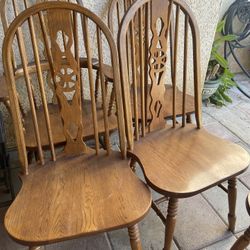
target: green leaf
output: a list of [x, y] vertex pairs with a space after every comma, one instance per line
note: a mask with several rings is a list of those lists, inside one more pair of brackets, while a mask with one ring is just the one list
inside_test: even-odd
[[232, 103], [232, 99], [227, 95], [224, 93], [222, 93], [223, 98], [227, 101], [227, 102]]
[[233, 41], [237, 39], [239, 37], [233, 34], [227, 34], [229, 35], [222, 36], [222, 39], [225, 41]]
[[235, 83], [236, 82], [231, 79], [233, 78], [230, 78], [223, 74], [221, 77], [221, 84], [227, 86], [228, 88], [233, 87], [238, 85]]
[[215, 60], [217, 60], [218, 63], [224, 68], [228, 68], [228, 63], [226, 59], [223, 58], [225, 57], [223, 57], [218, 53], [212, 53], [212, 57], [213, 56]]
[[217, 24], [216, 31], [217, 32], [219, 33], [222, 32], [223, 29], [225, 25], [225, 19], [221, 21]]
[[213, 45], [215, 46], [223, 43], [226, 41], [233, 41], [237, 39], [238, 37], [238, 36], [231, 34], [227, 34], [229, 35], [222, 36], [215, 40]]
[[224, 102], [220, 100], [218, 100], [215, 96], [211, 96], [209, 99], [209, 101], [217, 106], [222, 107], [224, 104]]
[[235, 74], [231, 72], [227, 67], [224, 71], [224, 74], [222, 75], [225, 75], [229, 78], [231, 79], [232, 78], [236, 75]]

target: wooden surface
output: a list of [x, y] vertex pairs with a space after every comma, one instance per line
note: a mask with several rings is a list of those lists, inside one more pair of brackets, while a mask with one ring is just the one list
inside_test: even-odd
[[[138, 162], [143, 170], [146, 181], [151, 188], [169, 198], [167, 216], [163, 215], [154, 202], [152, 207], [161, 218], [166, 227], [165, 236], [164, 250], [171, 250], [177, 213], [178, 199], [193, 196], [209, 188], [228, 180], [229, 184], [228, 194], [229, 208], [229, 229], [233, 231], [235, 226], [236, 186], [236, 176], [243, 172], [248, 166], [250, 161], [249, 154], [241, 147], [213, 136], [201, 128], [201, 83], [200, 60], [200, 39], [198, 25], [189, 6], [183, 0], [136, 0], [132, 5], [124, 17], [119, 31], [118, 44], [120, 58], [126, 127], [128, 140], [129, 156]], [[195, 114], [195, 125], [186, 124], [186, 117], [189, 112], [190, 100]], [[193, 83], [193, 99], [187, 94], [187, 84]], [[172, 87], [167, 90], [165, 85], [166, 81], [167, 71], [171, 71], [171, 79], [167, 81]], [[139, 34], [138, 45], [135, 45], [134, 34]], [[165, 118], [171, 113], [171, 126], [169, 120], [167, 126]], [[176, 121], [180, 111], [182, 120], [180, 124]], [[193, 72], [189, 72], [188, 64], [192, 63]], [[141, 56], [139, 62], [135, 58], [138, 52]], [[177, 82], [177, 77], [181, 74], [182, 82]], [[132, 43], [127, 45], [130, 36]], [[138, 25], [138, 33], [134, 30]]]
[[[33, 107], [31, 106], [26, 116], [21, 103], [20, 106], [24, 123], [26, 145], [28, 150], [36, 150], [41, 157], [42, 152], [37, 141], [41, 141], [43, 147], [49, 148], [53, 146], [51, 145], [52, 139], [52, 134], [55, 139], [55, 144], [65, 143], [66, 139], [63, 133], [63, 124], [58, 111], [60, 107], [56, 107], [57, 99], [55, 92], [55, 88], [50, 74], [47, 78], [48, 87], [53, 94], [52, 99], [52, 103], [48, 105], [48, 111], [44, 105], [41, 105], [38, 109], [36, 118], [37, 122], [33, 123], [34, 109], [38, 106]], [[15, 0], [8, 4], [5, 0], [1, 2], [1, 8], [0, 12], [1, 16], [1, 21], [4, 28], [4, 33], [7, 31], [10, 21], [6, 15], [6, 11], [10, 8], [14, 8], [15, 16], [24, 9], [33, 5], [34, 3], [28, 0], [23, 0], [23, 5], [17, 5]], [[29, 75], [35, 76], [37, 73], [37, 63], [39, 63], [41, 71], [37, 81], [42, 81], [42, 74], [49, 71], [50, 67], [48, 59], [43, 59], [38, 62], [36, 56], [34, 56], [33, 62], [27, 62], [26, 69]], [[29, 22], [33, 47], [40, 43], [44, 44], [44, 49], [43, 54], [46, 55], [46, 48], [41, 28], [39, 25], [38, 19], [35, 18]], [[91, 105], [87, 104], [84, 113], [86, 119], [84, 123], [85, 127], [83, 138], [86, 139], [94, 138], [96, 135], [93, 130], [91, 130], [90, 125], [92, 118], [91, 109]], [[9, 103], [9, 96], [4, 75], [0, 79], [0, 101], [4, 103], [10, 112]], [[24, 78], [28, 79], [25, 71], [23, 65], [16, 65], [16, 56], [14, 52], [12, 58], [14, 64], [15, 78]], [[109, 65], [103, 64], [103, 73], [106, 79], [111, 79], [110, 78], [114, 79], [112, 67]], [[47, 134], [51, 129], [47, 130], [48, 121], [48, 114], [52, 114], [53, 131], [51, 135]], [[86, 57], [79, 58], [81, 68], [88, 68], [88, 61]], [[99, 71], [100, 65], [97, 58], [92, 58], [92, 68]], [[36, 100], [34, 91], [33, 82], [30, 82], [28, 90], [30, 96], [32, 95]], [[117, 124], [112, 117], [108, 117], [112, 120], [110, 133], [116, 127], [117, 129]], [[46, 30], [51, 32], [54, 26], [47, 26], [47, 20], [44, 24]], [[99, 134], [104, 134], [104, 124], [100, 122], [100, 129]], [[20, 33], [18, 41], [23, 42], [24, 33]], [[113, 102], [110, 106], [109, 114], [112, 114], [111, 109], [114, 107]], [[40, 139], [37, 137], [38, 129], [42, 136]], [[105, 118], [100, 116], [101, 110], [97, 113], [98, 118]], [[81, 6], [83, 1], [76, 1], [72, 0], [72, 2], [78, 2]], [[37, 57], [40, 52], [36, 47]], [[41, 98], [46, 99], [45, 95]], [[72, 113], [68, 110], [67, 114]], [[35, 125], [38, 121], [38, 127]], [[95, 91], [99, 92], [99, 88]], [[69, 31], [72, 33], [69, 26]], [[36, 35], [34, 31], [36, 28]], [[37, 0], [36, 3], [41, 1]], [[67, 18], [67, 12], [65, 16]], [[59, 72], [61, 69], [59, 66]]]
[[[248, 227], [245, 231], [237, 240], [231, 248], [230, 250], [243, 250], [247, 248], [249, 246], [250, 242], [250, 227]], [[250, 216], [250, 194], [248, 194], [248, 196], [246, 200], [246, 208]]]
[[107, 156], [106, 152], [100, 152], [98, 157], [94, 153], [72, 158], [63, 158], [59, 159], [54, 163], [50, 163], [43, 167], [33, 171], [29, 176], [23, 178], [23, 185], [16, 199], [7, 212], [4, 223], [9, 234], [17, 241], [26, 245], [50, 243], [86, 235], [133, 225], [145, 216], [150, 208], [151, 204], [151, 197], [148, 189], [143, 182], [139, 181], [129, 167], [129, 161], [121, 159], [121, 155], [117, 152], [112, 152], [110, 156]]
[[187, 125], [184, 129], [178, 125], [175, 129], [170, 127], [150, 133], [146, 137], [135, 143], [134, 150], [130, 155], [136, 158], [143, 169], [148, 184], [155, 190], [167, 196], [174, 197], [186, 197], [194, 195], [206, 189], [224, 181], [243, 172], [248, 167], [250, 160], [248, 153], [239, 146], [219, 138], [210, 134], [204, 129], [198, 129], [193, 125]]
[[[173, 104], [173, 95], [172, 86], [168, 85], [165, 85], [165, 89], [163, 105], [163, 106], [167, 107], [164, 110], [164, 117], [167, 118], [172, 118], [173, 116], [172, 108]], [[176, 90], [176, 116], [181, 116], [182, 114], [182, 98], [183, 94], [177, 87]], [[186, 94], [186, 114], [192, 114], [194, 111], [194, 97], [190, 95]], [[139, 90], [138, 91], [138, 97], [137, 95], [138, 101], [138, 110], [141, 110], [141, 104], [140, 100], [141, 96]], [[147, 102], [148, 106], [147, 111], [147, 117], [149, 121], [151, 118], [151, 114], [149, 108], [149, 102]], [[133, 103], [132, 92], [131, 94], [131, 103], [133, 107]], [[139, 112], [138, 115], [138, 119], [141, 119], [141, 112]], [[134, 110], [132, 110], [132, 115], [134, 119], [134, 114]], [[147, 89], [149, 92], [150, 86], [150, 84]]]
[[[63, 126], [59, 111], [58, 105], [50, 104], [49, 106], [48, 104], [51, 125], [52, 129], [52, 134], [55, 145], [60, 144], [64, 144], [66, 141], [63, 129]], [[92, 124], [91, 103], [90, 101], [84, 101], [82, 106], [83, 132], [83, 139], [86, 140], [93, 138], [94, 133], [94, 129]], [[37, 146], [31, 112], [29, 112], [25, 118], [25, 123], [24, 127], [26, 132], [25, 133], [25, 141], [27, 149], [35, 149]], [[42, 107], [37, 110], [38, 118], [39, 116], [38, 123], [39, 129], [41, 136], [41, 143], [43, 147], [49, 146], [48, 134], [46, 128], [46, 123], [44, 115], [44, 111]], [[98, 130], [100, 135], [104, 135], [105, 131], [103, 112], [99, 105], [97, 103], [98, 109], [97, 107], [97, 112]], [[110, 132], [111, 132], [117, 129], [117, 120], [115, 114], [108, 117], [109, 124], [109, 128]]]
[[[187, 5], [183, 1], [159, 0], [152, 2], [149, 0], [142, 0], [133, 3], [123, 20], [120, 28], [118, 41], [121, 63], [121, 72], [123, 79], [123, 88], [124, 98], [128, 99], [124, 101], [124, 107], [127, 126], [129, 147], [133, 149], [133, 139], [139, 140], [140, 135], [145, 136], [146, 132], [156, 130], [164, 127], [165, 123], [165, 117], [169, 115], [172, 119], [172, 124], [175, 128], [177, 116], [182, 116], [182, 126], [186, 125], [186, 116], [191, 110], [195, 112], [196, 126], [201, 127], [200, 69], [199, 66], [199, 36], [198, 27], [191, 11]], [[193, 59], [193, 72], [188, 72], [187, 65], [187, 56], [191, 52]], [[189, 74], [194, 77], [189, 80], [189, 87], [193, 83], [194, 93], [189, 95], [187, 93], [187, 75]], [[167, 70], [171, 72], [171, 78], [168, 83], [172, 88], [167, 91], [165, 87]], [[179, 20], [182, 20], [184, 27], [184, 36], [182, 41], [179, 37], [179, 26], [182, 25]], [[131, 46], [128, 45], [128, 38], [135, 34], [139, 34], [139, 39], [131, 39]], [[182, 82], [177, 82], [177, 74], [182, 74]], [[182, 51], [184, 59], [181, 62], [180, 51]], [[138, 53], [141, 55], [139, 61], [135, 57]], [[138, 41], [138, 45], [133, 45], [133, 40]], [[139, 118], [141, 125], [141, 129], [139, 129]], [[133, 99], [132, 103], [127, 100], [129, 99]], [[134, 32], [137, 26], [138, 32]], [[152, 31], [152, 39], [149, 37]], [[183, 49], [179, 49], [179, 44]], [[139, 26], [135, 20], [138, 20]], [[191, 35], [192, 39], [187, 37]], [[182, 66], [182, 72], [179, 71]], [[135, 129], [131, 128], [133, 124]], [[191, 96], [194, 96], [193, 101]]]
[[[145, 87], [141, 90], [143, 86], [140, 82], [141, 81], [140, 77], [143, 76], [138, 69], [133, 81], [134, 83], [136, 80], [137, 90], [138, 91], [134, 91], [132, 86], [131, 89], [131, 103], [133, 103], [137, 98], [137, 102], [136, 106], [137, 112], [132, 108], [132, 117], [135, 122], [135, 126], [137, 126], [136, 121], [137, 119], [141, 120], [141, 114], [144, 114], [148, 120], [152, 120], [152, 115], [150, 109], [150, 84], [147, 88]], [[140, 44], [148, 42], [145, 37], [146, 36], [147, 22], [142, 18], [145, 18], [139, 10], [135, 16], [134, 25], [132, 29], [134, 37], [134, 39], [129, 40], [130, 45], [134, 48], [134, 55], [135, 53], [134, 63], [139, 69], [139, 65], [144, 64], [144, 52]], [[121, 1], [116, 0], [112, 0], [109, 8], [108, 17], [108, 24], [110, 29], [114, 35], [115, 39], [117, 36], [117, 32], [116, 27], [120, 26], [122, 22], [122, 19], [128, 8], [132, 5], [134, 1], [129, 1], [125, 0]], [[176, 87], [176, 97], [175, 104], [176, 102], [175, 115], [179, 116], [183, 115], [183, 108], [185, 114], [194, 113], [194, 98], [190, 95], [185, 95], [185, 105], [183, 105], [183, 93]], [[167, 109], [163, 108], [163, 114], [165, 118], [173, 117], [174, 116], [172, 101], [173, 103], [173, 86], [167, 84], [168, 91], [164, 92], [163, 90], [163, 105]], [[174, 59], [173, 49], [173, 44], [170, 44], [170, 48], [172, 51], [171, 57], [167, 60], [171, 60], [173, 65]], [[160, 3], [162, 7], [166, 6], [166, 10], [162, 12], [167, 13], [168, 5]], [[141, 93], [144, 92], [144, 88], [147, 90], [147, 94], [141, 98]], [[146, 104], [146, 112], [141, 108]], [[187, 65], [187, 56], [185, 56], [184, 61]], [[171, 16], [173, 24], [172, 25], [173, 27], [174, 21], [173, 16]], [[186, 82], [187, 71], [184, 75]], [[166, 47], [167, 46], [166, 42], [162, 44]], [[171, 72], [173, 76], [173, 70], [171, 67]], [[165, 86], [166, 82], [162, 79]], [[185, 94], [186, 92], [186, 88], [184, 88]], [[144, 81], [144, 76], [141, 80]], [[158, 42], [158, 39], [155, 40]], [[126, 46], [129, 48], [129, 45]], [[184, 52], [187, 53], [187, 50]], [[135, 92], [136, 97], [134, 95]]]
[[[34, 5], [17, 16], [10, 26], [5, 36], [3, 47], [4, 67], [11, 103], [11, 108], [16, 135], [20, 163], [23, 175], [23, 185], [18, 195], [6, 214], [4, 223], [9, 234], [20, 243], [33, 247], [96, 233], [127, 227], [129, 232], [132, 250], [140, 250], [141, 246], [137, 224], [146, 214], [150, 208], [151, 202], [151, 194], [145, 184], [138, 179], [129, 167], [129, 160], [125, 160], [126, 156], [126, 141], [119, 72], [118, 63], [118, 55], [113, 37], [107, 26], [92, 12], [78, 5], [57, 1], [55, 2], [45, 2]], [[24, 126], [33, 125], [38, 157], [36, 165], [29, 165], [26, 152], [25, 132], [23, 128], [17, 93], [16, 80], [12, 62], [12, 46], [14, 42], [16, 36], [24, 75], [24, 85], [27, 90], [27, 100], [30, 106], [30, 123]], [[114, 90], [113, 94], [116, 101], [116, 114], [111, 117], [108, 113], [108, 100], [104, 78], [104, 58], [103, 45], [104, 41], [109, 44]], [[48, 60], [49, 70], [59, 105], [48, 104], [46, 94], [41, 62], [44, 57]], [[90, 97], [90, 101], [83, 101], [83, 89], [80, 64], [81, 52], [79, 44], [84, 45], [87, 59], [86, 76]], [[100, 101], [95, 98], [93, 59], [94, 49], [91, 43], [96, 44], [97, 59], [99, 65], [100, 85]], [[34, 55], [34, 62], [36, 66], [36, 76], [38, 87], [35, 92], [30, 74], [27, 50]], [[118, 127], [119, 145], [120, 152], [111, 151], [110, 130], [114, 125]], [[39, 23], [45, 46], [42, 57], [39, 52], [34, 23], [35, 18]], [[28, 28], [31, 38], [31, 45], [23, 41], [23, 23], [28, 23]], [[88, 147], [83, 140], [84, 136], [88, 137], [91, 133], [94, 139], [95, 149]], [[62, 152], [55, 151], [55, 144], [64, 136], [66, 142]], [[103, 131], [105, 146], [105, 150], [100, 149], [99, 142], [99, 131]], [[90, 25], [97, 30], [96, 43], [90, 36]], [[49, 144], [47, 151], [51, 153], [51, 158], [45, 157], [43, 147], [45, 143]], [[35, 94], [39, 95], [43, 109], [37, 107]], [[78, 23], [80, 19], [83, 30], [83, 36], [78, 35]], [[29, 126], [25, 131], [32, 130]], [[46, 26], [46, 22], [53, 24]]]

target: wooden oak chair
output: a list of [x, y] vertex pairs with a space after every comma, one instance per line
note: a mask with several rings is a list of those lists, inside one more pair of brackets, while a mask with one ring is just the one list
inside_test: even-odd
[[[156, 203], [152, 203], [153, 208], [161, 218], [166, 227], [164, 250], [170, 249], [176, 221], [178, 199], [190, 197], [228, 180], [228, 190], [229, 212], [228, 216], [229, 224], [229, 229], [233, 231], [235, 227], [236, 176], [245, 171], [250, 161], [248, 153], [240, 146], [224, 140], [210, 134], [202, 128], [201, 115], [200, 40], [197, 23], [188, 5], [183, 0], [138, 0], [131, 5], [123, 20], [119, 32], [118, 46], [121, 66], [122, 84], [127, 135], [128, 139], [129, 156], [141, 166], [148, 185], [157, 192], [165, 196], [168, 201], [167, 217], [165, 217], [158, 208]], [[174, 25], [175, 29], [174, 36], [174, 59], [172, 85], [173, 96], [171, 108], [173, 116], [171, 121], [165, 122], [165, 113], [168, 108], [164, 105], [166, 96], [165, 79], [170, 68], [167, 64], [168, 58], [168, 47], [170, 28], [170, 15], [174, 15]], [[139, 32], [141, 37], [138, 49], [143, 52], [140, 61], [140, 82], [134, 81], [134, 75], [136, 71], [135, 64], [129, 64], [136, 53], [137, 46], [128, 47], [125, 40], [131, 34], [136, 16], [139, 16]], [[191, 76], [195, 105], [195, 118], [196, 124], [186, 124], [186, 100], [187, 90], [191, 88], [186, 80]], [[181, 106], [182, 114], [181, 120], [177, 120], [177, 94], [176, 88], [177, 84], [182, 86]], [[149, 105], [146, 104], [145, 89], [150, 86]], [[139, 129], [139, 118], [138, 112], [142, 113], [141, 129]], [[140, 86], [141, 98], [137, 98], [138, 84]], [[131, 88], [134, 95], [133, 104], [130, 97]], [[150, 115], [149, 119], [144, 118], [146, 113]], [[132, 117], [132, 111], [135, 115], [136, 121]], [[145, 26], [141, 23], [145, 19]], [[142, 111], [137, 111], [140, 106]]]
[[[134, 64], [135, 71], [133, 77], [133, 81], [138, 83], [137, 85], [138, 89], [137, 91], [137, 96], [135, 96], [131, 88], [131, 97], [132, 103], [136, 97], [138, 100], [138, 116], [141, 121], [141, 111], [140, 102], [141, 95], [140, 88], [139, 84], [141, 80], [140, 71], [139, 71], [141, 62], [142, 58], [140, 57], [144, 57], [143, 52], [139, 48], [140, 39], [143, 39], [142, 35], [144, 35], [140, 33], [139, 25], [142, 24], [142, 30], [144, 30], [146, 24], [145, 19], [139, 21], [139, 16], [137, 13], [134, 19], [134, 25], [130, 27], [129, 32], [130, 32], [129, 39], [126, 40], [127, 44], [127, 48], [135, 48], [134, 51], [135, 55], [131, 59], [130, 65]], [[120, 1], [116, 0], [112, 0], [110, 6], [108, 14], [108, 25], [111, 31], [114, 35], [115, 39], [117, 39], [119, 27], [121, 24], [122, 19], [125, 14], [134, 1], [135, 0], [126, 0]], [[164, 102], [164, 106], [169, 107], [164, 110], [164, 116], [167, 120], [173, 116], [171, 105], [172, 107], [173, 94], [172, 87], [166, 80], [165, 85], [166, 89], [165, 93]], [[173, 69], [174, 61], [174, 53], [173, 55], [174, 47], [173, 48], [175, 36], [174, 38], [174, 16], [170, 17], [173, 21], [173, 22], [170, 21], [171, 28], [169, 38], [169, 47], [170, 55], [169, 53], [170, 68], [171, 78], [174, 74]], [[187, 121], [191, 123], [191, 114], [194, 113], [194, 97], [186, 93], [186, 111]], [[179, 88], [176, 88], [176, 116], [182, 116], [182, 97], [183, 95]], [[145, 101], [146, 105], [149, 105], [149, 92], [150, 86], [145, 87]], [[132, 115], [134, 119], [136, 115], [136, 112], [132, 109]], [[150, 117], [149, 108], [147, 108], [148, 112], [145, 117]]]
[[[49, 66], [47, 58], [43, 58], [41, 65], [43, 74], [47, 74], [47, 78], [46, 80], [49, 86], [49, 90], [52, 95], [49, 100], [50, 104], [47, 109], [51, 115], [51, 123], [53, 124], [52, 133], [54, 137], [54, 143], [59, 146], [65, 143], [66, 139], [63, 132], [63, 127], [59, 113], [59, 108], [57, 102], [55, 93], [50, 74], [48, 74]], [[31, 163], [34, 152], [37, 159], [37, 145], [34, 125], [32, 119], [32, 113], [30, 108], [23, 108], [23, 102], [19, 99], [20, 106], [22, 113], [26, 144], [29, 161]], [[1, 22], [5, 33], [11, 21], [14, 18], [7, 14], [6, 11], [12, 9], [15, 17], [22, 11], [34, 4], [34, 1], [26, 0], [18, 1], [14, 0], [10, 2], [3, 0], [0, 5]], [[44, 117], [44, 111], [37, 100], [36, 91], [33, 83], [31, 83], [31, 88], [35, 101], [35, 108], [37, 109], [38, 125], [41, 135], [42, 148], [46, 150], [49, 146], [49, 139], [46, 130], [46, 125]], [[83, 139], [93, 139], [94, 131], [90, 125], [91, 119], [91, 104], [89, 100], [84, 100], [85, 105], [82, 111], [84, 117], [90, 116], [83, 121], [84, 128]], [[3, 75], [0, 79], [0, 101], [4, 103], [7, 109], [9, 110], [9, 98], [5, 79]], [[25, 74], [16, 57], [18, 57], [14, 51], [13, 53], [12, 59], [13, 61], [13, 65], [15, 69], [15, 77], [21, 79], [25, 78]], [[110, 131], [113, 131], [117, 129], [117, 125], [113, 110], [112, 111], [113, 106], [109, 105], [110, 127]], [[37, 34], [36, 38], [39, 45], [43, 44], [42, 31], [36, 25], [37, 20], [34, 20], [34, 24], [36, 29]], [[30, 73], [34, 74], [37, 73], [34, 60], [29, 63], [28, 68]], [[97, 58], [92, 58], [92, 67], [98, 72], [95, 74], [99, 75], [99, 66]], [[103, 68], [104, 75], [112, 73], [112, 68], [104, 63]], [[80, 65], [82, 69], [87, 68], [87, 61], [85, 56], [80, 59]], [[99, 136], [102, 137], [104, 132], [104, 128], [102, 122], [99, 123]], [[102, 112], [98, 108], [97, 113], [98, 123], [102, 118]], [[71, 0], [70, 2], [77, 3], [83, 6], [83, 2], [80, 0]], [[25, 41], [25, 29], [19, 39]], [[50, 26], [46, 23], [46, 29], [49, 30]], [[44, 2], [40, 0], [36, 0], [35, 3]], [[104, 71], [108, 67], [108, 72]]]
[[[129, 162], [126, 158], [126, 145], [119, 72], [118, 67], [112, 67], [114, 79], [117, 120], [119, 135], [120, 152], [112, 151], [110, 140], [110, 120], [108, 116], [107, 94], [104, 85], [103, 66], [104, 58], [104, 44], [108, 45], [105, 53], [109, 53], [112, 65], [119, 65], [116, 47], [112, 35], [107, 27], [97, 16], [85, 8], [75, 4], [56, 1], [40, 3], [29, 8], [16, 17], [10, 26], [5, 37], [3, 47], [4, 70], [8, 84], [11, 108], [15, 129], [20, 162], [22, 170], [22, 188], [5, 215], [4, 224], [7, 231], [14, 240], [33, 249], [38, 246], [126, 227], [128, 228], [132, 249], [141, 249], [137, 224], [147, 213], [151, 205], [151, 197], [149, 189], [134, 174], [129, 167]], [[34, 125], [39, 157], [39, 161], [33, 165], [28, 164], [25, 136], [23, 129], [20, 110], [18, 106], [17, 88], [15, 74], [12, 63], [12, 47], [14, 43], [14, 37], [19, 44], [18, 48], [21, 58], [21, 66], [26, 78], [22, 85], [28, 92], [28, 100], [31, 106], [32, 118]], [[59, 106], [60, 116], [63, 122], [63, 130], [66, 141], [63, 151], [56, 150], [55, 145], [52, 119], [46, 99], [46, 87], [42, 74], [42, 66], [41, 61], [44, 56], [36, 41], [35, 18], [41, 28], [45, 46], [45, 51]], [[95, 149], [89, 147], [83, 140], [83, 133], [86, 128], [82, 122], [87, 118], [82, 110], [82, 88], [80, 70], [80, 59], [84, 53], [81, 49], [84, 43], [86, 48], [87, 64], [86, 80], [90, 90], [92, 120], [90, 124], [94, 133]], [[35, 56], [35, 74], [39, 93], [42, 98], [42, 102], [47, 134], [50, 142], [49, 147], [50, 156], [45, 157], [42, 150], [43, 135], [39, 129], [38, 115], [31, 89], [31, 76], [28, 66], [30, 53]], [[97, 107], [94, 95], [94, 83], [92, 63], [93, 44], [97, 45], [97, 58], [100, 66], [101, 86], [101, 106]], [[103, 112], [102, 121], [105, 135], [106, 149], [99, 149], [98, 133], [100, 129], [98, 119], [98, 108]], [[20, 40], [22, 29], [26, 29], [28, 35], [25, 44]], [[90, 42], [90, 27], [98, 33], [95, 39]], [[83, 37], [78, 34], [79, 23], [83, 24], [84, 33]], [[45, 22], [53, 24], [47, 33]], [[65, 45], [61, 41], [60, 36], [65, 37]]]
[[[250, 227], [244, 232], [243, 236], [242, 234], [234, 244], [231, 249], [232, 250], [243, 250], [247, 248], [250, 243]], [[246, 208], [249, 215], [250, 215], [250, 193], [246, 199]]]

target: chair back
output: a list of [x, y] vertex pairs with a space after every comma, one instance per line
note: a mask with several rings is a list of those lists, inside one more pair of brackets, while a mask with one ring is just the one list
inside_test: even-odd
[[[65, 2], [56, 1], [36, 4], [19, 14], [11, 24], [6, 33], [3, 46], [3, 59], [4, 69], [8, 84], [12, 113], [15, 129], [20, 161], [24, 173], [27, 174], [29, 169], [26, 152], [24, 136], [20, 111], [18, 105], [17, 93], [19, 88], [25, 89], [32, 116], [40, 163], [45, 164], [45, 158], [41, 142], [41, 135], [38, 124], [38, 118], [34, 97], [31, 89], [32, 81], [38, 82], [36, 92], [41, 102], [47, 129], [47, 134], [49, 141], [49, 150], [51, 154], [51, 160], [55, 161], [57, 156], [51, 129], [53, 125], [51, 121], [51, 115], [48, 110], [46, 84], [43, 73], [42, 61], [47, 57], [48, 65], [48, 70], [52, 77], [59, 108], [60, 117], [63, 124], [63, 132], [67, 140], [62, 153], [69, 156], [87, 153], [94, 150], [98, 155], [99, 149], [99, 135], [97, 109], [103, 112], [104, 135], [107, 154], [111, 153], [111, 145], [109, 135], [109, 125], [107, 91], [105, 87], [103, 69], [104, 58], [109, 58], [113, 69], [116, 106], [116, 115], [122, 156], [125, 157], [125, 137], [119, 73], [117, 50], [111, 33], [106, 25], [97, 16], [87, 9], [79, 5]], [[90, 129], [83, 126], [82, 108], [84, 110], [83, 95], [87, 88], [89, 92], [89, 98], [91, 105], [92, 120], [95, 149], [90, 148], [83, 140], [83, 129]], [[94, 52], [99, 64], [99, 68], [101, 84], [101, 101], [98, 107], [95, 101], [94, 90], [93, 67], [92, 62]], [[12, 51], [18, 52], [21, 59], [20, 69], [24, 74], [24, 81], [17, 86], [17, 80], [12, 63]], [[79, 57], [87, 57], [87, 68], [81, 73]], [[39, 46], [37, 35], [40, 29], [44, 46]], [[30, 62], [34, 62], [34, 70], [31, 75], [29, 68]], [[90, 36], [94, 31], [97, 36]], [[82, 81], [85, 81], [85, 90]], [[25, 30], [25, 37], [22, 35]], [[37, 24], [35, 29], [35, 19]]]
[[[201, 127], [201, 103], [200, 82], [200, 50], [198, 25], [197, 24], [191, 10], [185, 2], [181, 0], [138, 0], [132, 4], [126, 13], [122, 21], [119, 31], [118, 43], [121, 67], [122, 85], [124, 101], [124, 106], [129, 147], [132, 148], [134, 137], [137, 141], [140, 136], [145, 136], [145, 134], [154, 130], [166, 127], [166, 121], [164, 116], [165, 110], [171, 108], [164, 105], [164, 101], [165, 91], [172, 91], [172, 126], [175, 127], [177, 122], [176, 115], [176, 90], [178, 85], [183, 93], [182, 98], [177, 104], [182, 106], [182, 126], [186, 126], [186, 107], [185, 107], [187, 91], [193, 91], [195, 102], [195, 114], [197, 126]], [[138, 46], [135, 45], [135, 26], [138, 26]], [[139, 63], [136, 63], [136, 55], [139, 55]], [[166, 88], [166, 84], [171, 85], [171, 88]], [[147, 117], [148, 112], [151, 117]], [[134, 115], [132, 119], [132, 111]], [[130, 100], [130, 93], [132, 97]]]
[[[8, 1], [6, 0], [2, 0], [0, 3], [0, 17], [1, 23], [4, 33], [5, 34], [9, 26], [9, 25], [19, 13], [37, 3], [44, 2], [49, 0], [12, 0]], [[14, 52], [13, 53], [12, 57], [13, 63], [13, 65], [16, 71], [16, 77], [20, 77], [20, 78], [24, 77], [24, 72], [21, 71], [19, 65], [20, 63]], [[48, 73], [47, 81], [54, 94], [54, 91], [53, 86], [50, 73], [49, 75]], [[37, 37], [38, 43], [42, 43], [42, 37], [41, 30], [37, 29], [38, 33], [37, 32]], [[83, 6], [82, 0], [59, 0], [61, 1], [65, 1], [75, 3], [77, 3]], [[46, 71], [48, 68], [48, 64], [45, 60], [42, 63], [43, 70]], [[35, 71], [34, 63], [32, 63], [28, 66], [30, 71], [31, 72]], [[21, 100], [20, 102], [20, 107], [22, 111], [23, 115], [25, 115], [25, 111], [22, 109]], [[52, 102], [56, 102], [56, 98], [53, 94], [52, 98]], [[36, 27], [37, 23], [35, 19], [34, 21], [34, 25], [36, 29]], [[32, 87], [32, 91], [34, 92], [34, 89]], [[32, 94], [35, 95], [34, 93]]]

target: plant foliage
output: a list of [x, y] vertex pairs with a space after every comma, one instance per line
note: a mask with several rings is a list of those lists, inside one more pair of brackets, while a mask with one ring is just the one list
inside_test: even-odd
[[[237, 36], [229, 34], [230, 35], [222, 35], [222, 32], [225, 24], [225, 20], [223, 20], [218, 23], [216, 31], [216, 39], [214, 40], [211, 52], [208, 68], [208, 72], [209, 72], [213, 71], [214, 67], [219, 64], [219, 69], [217, 73], [215, 78], [219, 77], [220, 79], [220, 84], [217, 90], [209, 99], [210, 102], [218, 106], [221, 106], [226, 105], [227, 102], [232, 104], [232, 99], [227, 95], [227, 91], [232, 87], [237, 85], [236, 84], [232, 79], [234, 75], [229, 69], [228, 61], [220, 54], [219, 50], [224, 43], [230, 41], [236, 40]], [[207, 79], [212, 80], [213, 80], [213, 76], [211, 79], [207, 74]]]

